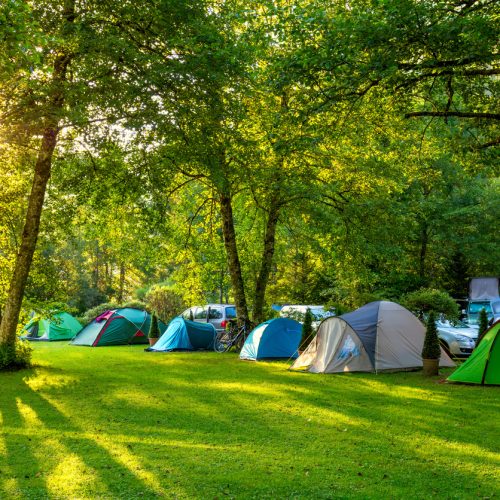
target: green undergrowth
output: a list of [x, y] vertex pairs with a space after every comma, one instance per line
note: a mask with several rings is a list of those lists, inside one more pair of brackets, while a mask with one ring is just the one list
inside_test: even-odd
[[420, 373], [317, 375], [288, 372], [285, 363], [262, 363], [240, 362], [235, 354], [198, 353], [146, 354], [141, 347], [84, 348], [52, 343], [34, 345], [34, 369], [0, 374], [0, 498], [383, 498], [449, 498], [496, 497], [500, 491], [500, 388], [442, 384], [437, 378], [425, 379]]

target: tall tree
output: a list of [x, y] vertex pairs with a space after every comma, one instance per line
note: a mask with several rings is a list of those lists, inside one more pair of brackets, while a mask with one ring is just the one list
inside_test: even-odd
[[[169, 37], [162, 36], [162, 50], [175, 53], [176, 46], [183, 45], [181, 33], [184, 26], [196, 18], [196, 10], [181, 2], [173, 6], [164, 2], [152, 5], [148, 2], [103, 2], [66, 0], [60, 5], [46, 0], [34, 2], [10, 2], [2, 4], [2, 19], [6, 20], [5, 36], [1, 38], [4, 50], [0, 56], [0, 67], [4, 69], [0, 83], [0, 101], [5, 104], [2, 116], [3, 133], [9, 139], [20, 138], [38, 148], [25, 222], [0, 329], [0, 344], [12, 351], [20, 308], [36, 244], [47, 183], [50, 178], [53, 158], [62, 130], [68, 130], [65, 137], [70, 140], [94, 123], [113, 123], [123, 117], [136, 126], [137, 100], [147, 82], [136, 78], [136, 66], [151, 64], [146, 53], [142, 50], [141, 41], [151, 30], [165, 33], [164, 28], [168, 26]], [[171, 81], [179, 75], [179, 67], [171, 56]], [[204, 6], [200, 6], [197, 12], [204, 12]]]
[[[73, 50], [66, 37], [70, 36], [76, 15], [74, 1], [66, 0], [60, 13], [59, 22], [53, 35], [57, 40], [56, 45], [44, 68], [47, 79], [45, 89], [44, 102], [35, 127], [34, 134], [40, 134], [41, 139], [34, 168], [34, 173], [23, 232], [10, 285], [8, 297], [0, 326], [0, 344], [13, 351], [16, 329], [24, 291], [36, 245], [46, 187], [51, 171], [52, 159], [60, 130], [61, 113], [65, 104], [65, 86], [67, 82], [68, 69], [73, 57]], [[27, 86], [26, 78], [18, 74], [9, 82], [21, 80]], [[28, 100], [32, 98], [29, 89], [22, 106], [29, 106]], [[32, 102], [30, 108], [35, 107], [36, 103]], [[15, 8], [16, 4], [10, 4]]]

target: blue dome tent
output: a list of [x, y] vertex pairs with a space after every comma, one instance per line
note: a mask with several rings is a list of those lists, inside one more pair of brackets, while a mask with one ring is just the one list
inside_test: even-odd
[[247, 339], [240, 353], [240, 359], [251, 360], [285, 358], [297, 358], [302, 335], [302, 325], [297, 321], [287, 318], [276, 318], [262, 323], [252, 330]]
[[213, 349], [216, 335], [216, 331], [214, 327], [211, 323], [200, 323], [183, 319], [182, 317], [177, 317], [170, 322], [164, 334], [158, 340], [155, 345], [145, 350], [149, 351], [162, 352], [180, 350], [209, 350]]

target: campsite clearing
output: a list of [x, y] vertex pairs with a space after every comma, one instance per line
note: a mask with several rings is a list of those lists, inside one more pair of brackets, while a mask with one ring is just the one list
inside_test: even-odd
[[50, 343], [34, 345], [34, 360], [39, 366], [27, 371], [0, 373], [0, 498], [155, 498], [330, 498], [334, 497], [393, 498], [440, 498], [491, 497], [500, 494], [500, 436], [498, 418], [500, 410], [500, 388], [453, 385], [422, 377], [421, 373], [322, 375], [288, 372], [286, 362], [241, 362], [236, 354], [194, 353], [146, 354], [140, 345], [90, 349]]

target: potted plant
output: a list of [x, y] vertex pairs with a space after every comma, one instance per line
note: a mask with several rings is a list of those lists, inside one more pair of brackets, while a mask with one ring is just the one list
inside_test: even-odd
[[160, 331], [158, 323], [158, 319], [156, 313], [153, 312], [152, 315], [150, 324], [150, 328], [148, 333], [148, 337], [150, 346], [153, 346], [157, 341], [160, 336]]
[[426, 333], [422, 352], [423, 366], [423, 373], [427, 376], [439, 375], [439, 361], [441, 353], [437, 329], [435, 322], [435, 313], [431, 310], [428, 317]]

